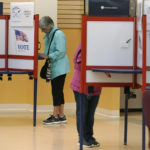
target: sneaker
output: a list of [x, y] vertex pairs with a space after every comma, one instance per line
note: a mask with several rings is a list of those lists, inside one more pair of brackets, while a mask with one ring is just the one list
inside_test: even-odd
[[[86, 148], [91, 148], [92, 146], [93, 145], [89, 142], [85, 140], [83, 140], [83, 147]], [[79, 147], [80, 146], [80, 142], [78, 142]]]
[[89, 139], [89, 141], [92, 145], [94, 147], [99, 147], [100, 145], [100, 143], [96, 141], [97, 140], [93, 137]]
[[51, 116], [42, 122], [45, 124], [55, 124], [60, 123], [59, 118], [55, 118], [52, 114]]
[[61, 123], [66, 123], [67, 121], [65, 114], [63, 117], [59, 117], [60, 124]]

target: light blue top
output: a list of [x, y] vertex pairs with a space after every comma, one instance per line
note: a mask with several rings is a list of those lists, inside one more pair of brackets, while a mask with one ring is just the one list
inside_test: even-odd
[[[68, 57], [66, 54], [66, 38], [64, 34], [61, 30], [57, 30], [55, 33], [52, 43], [51, 43], [49, 55], [51, 66], [51, 79], [53, 79], [61, 75], [66, 74], [69, 72], [70, 72], [70, 67]], [[56, 29], [59, 29], [55, 26], [54, 26], [51, 31], [51, 32], [47, 34], [44, 36], [45, 42], [45, 50], [44, 52], [47, 56], [49, 44], [51, 40], [53, 33]]]

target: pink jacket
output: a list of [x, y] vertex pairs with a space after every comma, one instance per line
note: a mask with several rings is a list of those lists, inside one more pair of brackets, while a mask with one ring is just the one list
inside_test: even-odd
[[[81, 53], [78, 52], [81, 50], [81, 43], [80, 43], [74, 55], [74, 60], [73, 58], [74, 65], [74, 69], [75, 69], [73, 77], [71, 84], [71, 87], [73, 91], [80, 92], [80, 81], [81, 67], [81, 62], [80, 64], [81, 60]], [[94, 92], [92, 93], [90, 93], [90, 95], [99, 95], [101, 91], [101, 88], [99, 87], [94, 87]], [[84, 94], [88, 95], [89, 93], [88, 92], [88, 88], [87, 88], [85, 93]]]

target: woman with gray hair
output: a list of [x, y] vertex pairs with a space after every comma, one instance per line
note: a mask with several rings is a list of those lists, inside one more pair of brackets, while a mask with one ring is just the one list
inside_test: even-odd
[[48, 34], [50, 32], [54, 25], [54, 23], [52, 19], [48, 16], [45, 16], [41, 18], [39, 22], [39, 26], [42, 31], [45, 32], [42, 30], [47, 30]]
[[[54, 108], [53, 113], [50, 117], [43, 121], [44, 125], [45, 124], [64, 123], [67, 122], [66, 118], [64, 114], [64, 102], [65, 104], [64, 97], [63, 88], [64, 86], [66, 75], [70, 70], [70, 67], [68, 58], [66, 54], [66, 38], [63, 32], [57, 28], [54, 24], [53, 20], [48, 16], [45, 16], [40, 19], [39, 24], [41, 31], [45, 33], [44, 40], [45, 38], [45, 49], [44, 53], [39, 53], [39, 57], [41, 57], [45, 59], [49, 59], [50, 60], [51, 68], [51, 83], [53, 100], [53, 104]], [[48, 55], [48, 51], [49, 49], [49, 53]], [[54, 33], [54, 37], [53, 35]]]

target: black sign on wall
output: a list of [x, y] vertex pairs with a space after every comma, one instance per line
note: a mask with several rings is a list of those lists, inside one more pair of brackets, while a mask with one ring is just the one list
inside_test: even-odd
[[129, 16], [129, 10], [130, 0], [89, 0], [89, 16]]
[[0, 15], [3, 15], [3, 2], [0, 2]]

